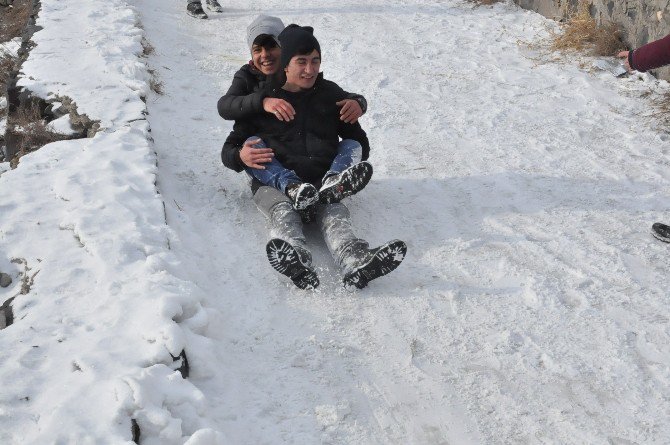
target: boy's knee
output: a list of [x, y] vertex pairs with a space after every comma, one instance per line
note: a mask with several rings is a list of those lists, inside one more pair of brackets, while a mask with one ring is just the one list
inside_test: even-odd
[[266, 144], [265, 143], [260, 137], [256, 136], [252, 136], [248, 138], [247, 138], [245, 142], [246, 143], [252, 141], [258, 140], [259, 141], [252, 145], [253, 148], [267, 148]]
[[339, 202], [337, 203], [327, 204], [319, 207], [320, 215], [325, 218], [350, 219], [350, 213], [348, 209], [345, 204]]
[[340, 142], [340, 146], [345, 148], [352, 149], [362, 149], [362, 148], [361, 144], [357, 141], [352, 139], [344, 139]]
[[279, 203], [286, 203], [291, 207], [291, 203], [288, 197], [280, 191], [271, 186], [260, 186], [253, 196], [254, 202], [259, 209], [266, 217], [270, 218], [273, 210]]
[[339, 149], [342, 150], [348, 150], [351, 154], [352, 160], [356, 163], [362, 161], [362, 145], [358, 141], [350, 139], [345, 139], [340, 142]]

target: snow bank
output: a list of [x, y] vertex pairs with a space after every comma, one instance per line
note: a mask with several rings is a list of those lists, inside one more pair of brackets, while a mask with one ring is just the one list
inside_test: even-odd
[[[147, 68], [141, 58], [141, 33], [134, 10], [124, 1], [71, 1], [43, 0], [37, 24], [43, 28], [32, 37], [36, 45], [22, 68], [19, 84], [44, 98], [67, 95], [77, 103], [79, 112], [101, 122], [102, 130], [90, 139], [56, 142], [22, 158], [17, 169], [4, 172], [0, 178], [3, 199], [0, 208], [0, 269], [13, 277], [13, 285], [0, 291], [0, 303], [13, 297], [14, 323], [0, 332], [0, 444], [89, 443], [118, 443], [131, 441], [131, 417], [137, 420], [146, 443], [182, 443], [182, 428], [189, 428], [188, 435], [198, 431], [197, 412], [203, 395], [171, 367], [173, 360], [208, 322], [196, 286], [175, 276], [180, 267], [169, 249], [171, 235], [165, 223], [163, 202], [156, 188], [156, 161], [142, 98], [148, 90]], [[202, 430], [202, 437], [216, 437], [217, 432]]]
[[71, 97], [78, 106], [79, 113], [100, 119], [102, 128], [111, 128], [129, 121], [142, 118], [145, 110], [144, 104], [140, 99], [149, 92], [147, 67], [137, 58], [142, 51], [142, 29], [138, 27], [135, 12], [125, 1], [101, 1], [79, 0], [64, 2], [44, 0], [36, 24], [44, 29], [35, 34], [32, 39], [36, 45], [22, 68], [22, 75], [17, 86], [26, 88], [45, 99], [58, 95]]

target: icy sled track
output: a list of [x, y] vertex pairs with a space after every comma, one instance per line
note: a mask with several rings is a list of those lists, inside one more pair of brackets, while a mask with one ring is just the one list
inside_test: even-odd
[[[670, 175], [667, 134], [654, 130], [647, 118], [649, 102], [638, 97], [644, 89], [664, 91], [667, 84], [636, 78], [619, 80], [607, 73], [589, 74], [572, 65], [536, 64], [534, 52], [517, 42], [541, 39], [552, 24], [539, 16], [507, 5], [476, 9], [458, 2], [306, 2], [287, 8], [283, 2], [228, 2], [225, 13], [200, 22], [186, 17], [180, 2], [147, 1], [139, 8], [148, 38], [157, 49], [149, 64], [157, 69], [167, 94], [151, 98], [148, 106], [159, 159], [159, 185], [166, 198], [169, 225], [179, 234], [173, 246], [183, 260], [183, 272], [203, 289], [210, 315], [207, 346], [191, 345], [194, 384], [204, 393], [207, 407], [202, 421], [234, 443], [628, 443], [660, 443], [670, 435], [667, 422], [670, 370], [667, 246], [654, 241], [647, 232], [653, 220], [670, 217]], [[248, 60], [243, 36], [247, 25], [260, 12], [280, 16], [286, 23], [313, 24], [323, 49], [323, 72], [348, 90], [363, 93], [371, 104], [362, 122], [370, 136], [375, 174], [366, 190], [348, 201], [358, 230], [374, 244], [397, 237], [407, 240], [410, 254], [400, 269], [356, 295], [341, 292], [338, 273], [314, 230], [308, 230], [323, 284], [318, 292], [298, 292], [272, 271], [263, 255], [268, 229], [252, 203], [244, 179], [220, 166], [219, 149], [232, 125], [219, 119], [214, 103], [226, 90], [235, 71]]]

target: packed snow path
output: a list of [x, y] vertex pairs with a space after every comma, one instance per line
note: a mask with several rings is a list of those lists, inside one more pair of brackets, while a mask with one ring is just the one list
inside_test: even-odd
[[[669, 247], [651, 238], [648, 227], [656, 220], [670, 221], [670, 172], [668, 135], [653, 128], [646, 91], [666, 88], [647, 78], [614, 79], [609, 73], [588, 72], [573, 63], [537, 63], [538, 53], [522, 42], [537, 42], [553, 24], [537, 15], [506, 4], [479, 8], [456, 1], [307, 0], [293, 5], [279, 0], [222, 2], [226, 11], [202, 22], [186, 16], [184, 0], [144, 0], [137, 5], [147, 37], [156, 50], [148, 62], [163, 83], [164, 96], [150, 96], [147, 107], [159, 163], [158, 185], [165, 199], [173, 251], [182, 259], [182, 275], [202, 289], [210, 318], [204, 336], [193, 335], [187, 345], [194, 384], [205, 394], [207, 410], [202, 422], [236, 444], [641, 443], [665, 443], [670, 435], [670, 286], [667, 282]], [[225, 92], [236, 70], [248, 60], [244, 29], [259, 12], [279, 16], [288, 24], [312, 25], [321, 44], [325, 77], [367, 97], [370, 109], [361, 121], [370, 136], [375, 174], [368, 188], [349, 202], [358, 232], [374, 245], [398, 237], [409, 244], [408, 257], [396, 272], [353, 295], [340, 289], [340, 277], [316, 231], [308, 228], [322, 285], [317, 292], [298, 291], [271, 269], [264, 255], [267, 225], [253, 204], [243, 176], [222, 168], [218, 152], [232, 125], [217, 116], [216, 100]], [[184, 436], [196, 430], [186, 418], [182, 425]]]

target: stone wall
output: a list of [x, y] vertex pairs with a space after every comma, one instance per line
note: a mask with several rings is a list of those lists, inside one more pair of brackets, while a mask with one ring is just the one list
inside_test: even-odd
[[[624, 40], [629, 48], [633, 49], [670, 34], [670, 0], [591, 0], [590, 12], [599, 24], [612, 22], [618, 25], [624, 33]], [[564, 20], [569, 16], [570, 12], [575, 10], [578, 4], [578, 0], [514, 0], [520, 7], [538, 12], [544, 16], [556, 20]], [[653, 71], [659, 77], [670, 80], [670, 67]]]

